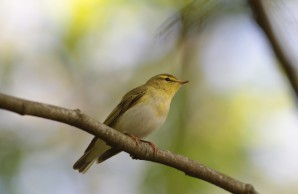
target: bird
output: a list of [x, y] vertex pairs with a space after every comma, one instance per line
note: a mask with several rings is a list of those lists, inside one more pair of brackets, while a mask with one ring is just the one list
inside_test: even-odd
[[[165, 121], [167, 117], [172, 99], [181, 86], [190, 81], [183, 81], [178, 79], [173, 75], [164, 73], [151, 77], [146, 83], [131, 90], [125, 94], [120, 102], [108, 116], [104, 122], [104, 124], [114, 129], [133, 137], [137, 140], [140, 140], [148, 135], [153, 131], [161, 127]], [[73, 170], [77, 170], [81, 173], [85, 173], [95, 162], [100, 163], [117, 154], [122, 151], [113, 148], [108, 145], [102, 140], [100, 138], [94, 137], [82, 156], [77, 160], [73, 166]], [[147, 142], [154, 148], [154, 144]]]

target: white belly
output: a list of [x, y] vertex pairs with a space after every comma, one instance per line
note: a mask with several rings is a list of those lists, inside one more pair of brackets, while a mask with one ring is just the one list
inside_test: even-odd
[[123, 114], [119, 119], [119, 120], [115, 126], [115, 130], [116, 129], [124, 133], [128, 133], [140, 138], [143, 138], [149, 134], [154, 130], [162, 126], [167, 116], [167, 115], [162, 116], [158, 116], [155, 110], [153, 110], [150, 106], [146, 105], [136, 105]]

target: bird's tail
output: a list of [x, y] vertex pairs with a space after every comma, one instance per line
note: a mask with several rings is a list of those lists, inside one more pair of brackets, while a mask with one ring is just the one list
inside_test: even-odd
[[88, 150], [90, 151], [85, 152], [82, 157], [81, 157], [77, 160], [73, 166], [73, 169], [80, 171], [79, 172], [84, 174], [92, 165], [95, 161], [97, 158], [97, 156], [92, 153], [92, 150]]
[[78, 159], [78, 160], [73, 166], [74, 169], [79, 171], [80, 173], [84, 173], [88, 170], [101, 154], [105, 152], [106, 150], [110, 148], [110, 147], [105, 144], [105, 142], [95, 137], [93, 139], [85, 151], [82, 157]]

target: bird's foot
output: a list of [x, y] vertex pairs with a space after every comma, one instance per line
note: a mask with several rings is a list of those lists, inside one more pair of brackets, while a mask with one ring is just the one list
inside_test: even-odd
[[133, 135], [128, 133], [123, 133], [133, 139], [136, 143], [136, 145], [139, 145], [140, 143], [140, 139], [137, 137]]
[[157, 154], [157, 148], [154, 143], [153, 143], [149, 141], [143, 140], [142, 139], [139, 141], [146, 143], [150, 145], [153, 150], [154, 154]]
[[133, 135], [128, 133], [123, 133], [133, 139], [133, 140], [137, 143], [135, 144], [139, 146], [141, 141], [142, 142], [149, 144], [153, 150], [154, 154], [157, 154], [157, 147], [153, 143], [149, 141], [143, 140]]

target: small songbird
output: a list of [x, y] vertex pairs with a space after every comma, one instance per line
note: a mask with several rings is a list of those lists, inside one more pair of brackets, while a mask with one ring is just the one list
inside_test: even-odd
[[[135, 88], [125, 94], [121, 101], [111, 113], [104, 122], [104, 124], [121, 132], [136, 138], [144, 138], [154, 130], [162, 126], [166, 119], [169, 111], [171, 100], [182, 84], [188, 83], [188, 81], [179, 80], [171, 74], [160, 74], [149, 79], [145, 84]], [[96, 137], [94, 137], [81, 158], [74, 164], [73, 168], [84, 174], [91, 166], [95, 162], [100, 163], [120, 152], [119, 150], [112, 148], [102, 140]]]

